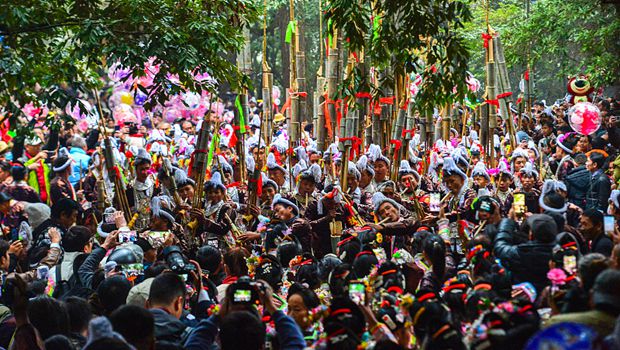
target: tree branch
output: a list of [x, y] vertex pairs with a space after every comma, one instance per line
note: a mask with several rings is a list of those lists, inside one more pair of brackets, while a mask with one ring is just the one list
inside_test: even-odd
[[[80, 26], [85, 23], [82, 21], [69, 21], [67, 22], [57, 23], [53, 24], [41, 25], [37, 25], [29, 27], [14, 29], [16, 30], [7, 29], [3, 29], [0, 31], [0, 35], [5, 36], [19, 35], [20, 34], [35, 32], [40, 32], [52, 29], [63, 27], [76, 26]], [[101, 21], [93, 21], [93, 23], [101, 23]]]

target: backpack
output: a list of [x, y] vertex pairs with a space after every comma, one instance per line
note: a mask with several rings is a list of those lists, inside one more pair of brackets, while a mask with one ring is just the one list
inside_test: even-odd
[[69, 297], [74, 296], [83, 298], [87, 299], [95, 292], [91, 288], [85, 287], [80, 280], [77, 272], [74, 267], [74, 272], [67, 282], [67, 280], [62, 280], [62, 264], [58, 264], [56, 267], [55, 276], [56, 284], [53, 292], [51, 297], [61, 300], [65, 300]]
[[56, 284], [52, 294], [53, 298], [61, 300], [67, 297], [72, 288], [76, 285], [76, 279], [73, 274], [68, 281], [62, 279], [62, 263], [57, 265], [56, 264], [55, 277]]

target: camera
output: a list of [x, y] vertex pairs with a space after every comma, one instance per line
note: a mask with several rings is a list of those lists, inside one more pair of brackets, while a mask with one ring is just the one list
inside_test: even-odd
[[133, 122], [126, 122], [125, 121], [124, 126], [128, 127], [128, 131], [130, 135], [137, 134], [138, 132], [138, 126]]
[[253, 281], [247, 276], [242, 276], [233, 284], [228, 287], [231, 289], [230, 295], [232, 296], [232, 300], [234, 304], [239, 304], [250, 305], [259, 303], [259, 291], [265, 291], [265, 286], [259, 282]]
[[183, 274], [187, 274], [191, 271], [196, 271], [196, 267], [187, 260], [182, 253], [180, 247], [172, 245], [163, 249], [163, 255], [167, 264], [173, 272], [180, 275]]

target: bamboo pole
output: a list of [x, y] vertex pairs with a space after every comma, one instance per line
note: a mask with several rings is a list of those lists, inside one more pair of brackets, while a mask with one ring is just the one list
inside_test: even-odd
[[[298, 97], [297, 122], [303, 121], [309, 121], [307, 113], [307, 92], [308, 92], [306, 80], [306, 60], [303, 42], [303, 22], [298, 19], [295, 34], [296, 43], [295, 47], [296, 51], [296, 72], [297, 92], [302, 92], [305, 94], [299, 94]], [[300, 134], [301, 136], [301, 129]]]
[[504, 97], [498, 98], [501, 111], [501, 116], [505, 123], [509, 137], [512, 149], [516, 148], [516, 137], [514, 127], [514, 125], [509, 106], [512, 101], [512, 93], [505, 60], [503, 48], [500, 37], [496, 35], [493, 39], [494, 56], [496, 60], [496, 71], [498, 90], [498, 95]]
[[[489, 39], [489, 47], [487, 53], [487, 85], [486, 89], [487, 99], [493, 100], [496, 95], [496, 89], [495, 62], [493, 52], [493, 41]], [[489, 137], [490, 147], [489, 145], [490, 166], [495, 168], [495, 155], [493, 141], [494, 143], [493, 137], [497, 123], [497, 109], [495, 105], [487, 103], [488, 112]], [[493, 35], [489, 26], [488, 31], [489, 35]]]
[[448, 143], [450, 139], [450, 135], [451, 117], [450, 112], [451, 114], [451, 109], [449, 105], [447, 103], [442, 112], [443, 117], [442, 118], [441, 128], [442, 132], [442, 138], [444, 142]]
[[[297, 71], [297, 61], [296, 63], [298, 38], [297, 27], [295, 26], [290, 44], [290, 84], [289, 95], [291, 103], [289, 110], [289, 116], [288, 131], [289, 139], [292, 143], [291, 147], [296, 147], [299, 139], [298, 124], [299, 126], [299, 114], [298, 116], [299, 107]], [[290, 0], [289, 5], [290, 5], [289, 20], [294, 23], [295, 19], [295, 13], [294, 0]]]
[[488, 105], [483, 105], [478, 107], [480, 115], [480, 141], [485, 153], [485, 155], [489, 155], [490, 152], [489, 147], [489, 127], [488, 129], [489, 121], [489, 112]]
[[[261, 134], [269, 139], [272, 134], [273, 103], [272, 99], [273, 79], [273, 75], [270, 67], [267, 61], [267, 0], [264, 0], [263, 29], [262, 58], [262, 86], [263, 108], [263, 113], [261, 123]], [[259, 145], [260, 143], [260, 137], [259, 139]]]
[[[327, 110], [329, 114], [331, 126], [331, 130], [333, 131], [332, 139], [327, 142], [331, 144], [334, 140], [337, 130], [336, 131], [337, 123], [336, 118], [337, 114], [336, 105], [337, 95], [338, 73], [338, 62], [337, 39], [337, 30], [334, 29], [331, 41], [328, 46], [329, 50], [326, 65], [327, 77], [326, 75], [327, 83], [327, 97], [325, 103], [327, 103]], [[327, 148], [326, 144], [325, 148]]]
[[[381, 148], [384, 149], [389, 145], [389, 141], [391, 128], [391, 121], [394, 121], [395, 117], [393, 115], [393, 105], [385, 104], [381, 106], [381, 114], [379, 120], [380, 121], [379, 128], [379, 133], [381, 141], [380, 144]], [[389, 97], [393, 96], [393, 87], [389, 86], [383, 86], [382, 91], [384, 96]], [[380, 75], [385, 75], [384, 71]]]
[[317, 76], [317, 90], [315, 93], [315, 101], [317, 120], [316, 126], [317, 146], [317, 150], [321, 152], [326, 149], [326, 139], [327, 133], [325, 115], [324, 115], [326, 99], [325, 98], [325, 87], [326, 79], [321, 76]]
[[407, 104], [406, 83], [406, 77], [404, 73], [395, 73], [395, 84], [394, 88], [395, 92], [394, 94], [395, 98], [393, 108], [394, 115], [392, 119], [393, 123], [391, 127], [391, 139], [401, 143], [398, 151], [395, 143], [391, 148], [392, 168], [390, 173], [392, 181], [396, 181], [397, 179], [399, 165], [403, 152], [404, 146], [402, 138], [402, 134], [405, 124], [407, 116], [407, 112], [406, 108]]
[[[247, 76], [251, 75], [251, 57], [250, 34], [249, 28], [246, 24], [243, 29], [244, 45], [237, 57], [237, 65], [242, 73]], [[239, 141], [235, 146], [237, 154], [239, 158], [239, 172], [235, 174], [235, 181], [243, 181], [247, 179], [245, 160], [245, 135], [240, 128], [234, 131]], [[241, 124], [241, 118], [245, 118], [248, 123], [249, 114], [248, 95], [248, 91], [247, 87], [243, 87], [238, 96], [241, 106], [241, 113], [237, 110], [235, 110], [235, 124], [239, 127]], [[218, 130], [213, 131], [218, 133]]]

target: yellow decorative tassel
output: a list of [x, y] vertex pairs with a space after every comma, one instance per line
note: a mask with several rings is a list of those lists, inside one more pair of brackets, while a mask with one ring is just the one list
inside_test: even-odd
[[134, 213], [130, 221], [127, 226], [131, 229], [132, 229], [136, 222], [139, 216], [139, 214], [138, 213]]

